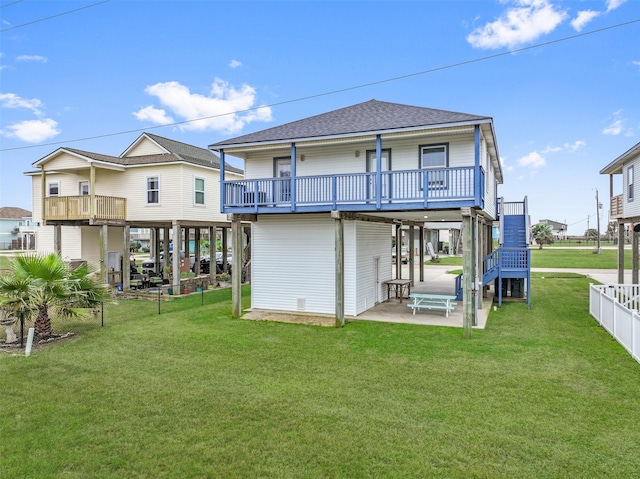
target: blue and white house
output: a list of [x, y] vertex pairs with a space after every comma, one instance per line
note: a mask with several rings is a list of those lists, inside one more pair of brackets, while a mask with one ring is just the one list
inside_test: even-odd
[[[479, 295], [487, 283], [502, 278], [504, 254], [492, 253], [491, 228], [506, 204], [499, 202], [497, 189], [503, 179], [493, 121], [490, 117], [373, 100], [213, 144], [208, 147], [219, 154], [223, 166], [226, 155], [244, 159], [245, 179], [226, 181], [221, 168], [221, 212], [230, 214], [234, 225], [252, 220], [252, 309], [336, 315], [337, 326], [344, 324], [345, 316], [356, 316], [386, 299], [385, 281], [392, 279], [393, 269], [390, 260], [392, 229], [409, 226], [411, 237], [416, 227], [422, 238], [425, 222], [461, 222], [464, 248], [463, 302], [466, 326], [474, 324]], [[518, 250], [519, 270], [528, 271], [527, 229], [523, 223], [523, 246]], [[234, 314], [240, 316], [240, 281], [234, 283]], [[526, 202], [521, 202], [519, 212], [526, 219]], [[487, 265], [483, 267], [483, 256], [490, 254]], [[511, 213], [519, 208], [507, 206]]]

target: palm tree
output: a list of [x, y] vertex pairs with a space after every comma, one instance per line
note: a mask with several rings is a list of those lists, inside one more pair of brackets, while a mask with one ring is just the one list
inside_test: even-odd
[[539, 246], [539, 249], [542, 249], [544, 243], [545, 243], [549, 240], [553, 239], [553, 232], [551, 228], [548, 224], [539, 223], [534, 225], [532, 229], [532, 236], [536, 242]]
[[15, 312], [22, 310], [35, 317], [35, 339], [46, 339], [54, 336], [50, 314], [56, 314], [62, 317], [76, 317], [87, 313], [87, 308], [93, 308], [107, 297], [106, 288], [91, 277], [91, 268], [86, 264], [72, 270], [63, 261], [58, 254], [53, 253], [48, 255], [31, 254], [18, 256], [10, 263], [10, 273], [0, 277], [0, 305]]

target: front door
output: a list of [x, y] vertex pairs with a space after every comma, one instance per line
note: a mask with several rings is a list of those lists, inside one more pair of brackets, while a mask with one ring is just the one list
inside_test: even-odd
[[[369, 173], [376, 173], [376, 150], [367, 150], [366, 155], [366, 171]], [[383, 149], [381, 152], [381, 171], [391, 171], [391, 149]], [[391, 191], [391, 185], [387, 175], [382, 175], [382, 198], [390, 197]], [[376, 181], [375, 175], [369, 175], [369, 199], [375, 199], [376, 191], [375, 187]]]

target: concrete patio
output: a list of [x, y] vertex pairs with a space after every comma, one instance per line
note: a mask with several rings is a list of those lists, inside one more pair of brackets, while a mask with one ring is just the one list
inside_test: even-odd
[[[444, 311], [433, 310], [419, 311], [414, 315], [412, 309], [407, 306], [411, 301], [407, 299], [399, 300], [393, 296], [389, 301], [383, 302], [355, 317], [347, 317], [348, 322], [361, 320], [411, 324], [454, 327], [463, 328], [463, 310], [462, 301], [458, 301], [456, 306], [447, 318]], [[419, 282], [419, 266], [415, 265], [414, 284], [411, 288], [411, 292], [424, 293], [454, 295], [455, 283], [455, 276], [447, 271], [461, 269], [457, 267], [426, 264], [424, 274], [424, 282]], [[493, 300], [493, 292], [490, 291], [487, 298], [483, 299], [482, 307], [478, 311], [478, 323], [473, 329], [485, 329], [487, 319]], [[409, 278], [409, 265], [402, 265], [402, 278]]]

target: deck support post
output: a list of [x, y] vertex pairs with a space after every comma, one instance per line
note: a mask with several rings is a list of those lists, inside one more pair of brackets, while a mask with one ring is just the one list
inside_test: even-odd
[[194, 248], [195, 260], [194, 267], [194, 271], [197, 277], [200, 275], [200, 258], [201, 254], [200, 247], [201, 231], [200, 227], [195, 228]]
[[[169, 266], [169, 254], [170, 232], [170, 228], [163, 228], [163, 259], [161, 265], [158, 259], [158, 264], [164, 274], [165, 267]], [[168, 278], [163, 278], [168, 280], [170, 278], [166, 277]], [[156, 258], [159, 258], [159, 253], [158, 255]]]
[[475, 246], [474, 235], [474, 220], [471, 208], [462, 208], [462, 236], [464, 244], [463, 249], [463, 337], [470, 337], [472, 332], [472, 325], [475, 323], [476, 309], [475, 271], [475, 264], [477, 253]]
[[[478, 309], [483, 309], [483, 304], [482, 297], [483, 299], [484, 288], [482, 285], [482, 280], [483, 262], [485, 247], [485, 238], [484, 221], [480, 221], [479, 215], [477, 215], [475, 229], [477, 241], [476, 250], [477, 251], [475, 267], [476, 273], [474, 276], [479, 289], [476, 296], [476, 304]], [[473, 326], [478, 324], [474, 321]], [[477, 321], [477, 317], [473, 319]]]
[[61, 241], [62, 243], [61, 234], [61, 225], [57, 224], [55, 225], [54, 226], [54, 250], [60, 257], [61, 255]]
[[638, 254], [638, 233], [633, 230], [633, 227], [631, 231], [632, 237], [632, 280], [631, 284], [635, 285], [638, 284], [639, 255]]
[[618, 284], [624, 284], [624, 252], [625, 222], [618, 222], [618, 256], [617, 260], [618, 266]]
[[419, 281], [424, 282], [425, 255], [424, 252], [424, 227], [422, 224], [419, 228], [419, 243], [420, 241], [419, 250], [419, 260], [420, 264], [419, 275]]
[[415, 233], [415, 228], [412, 223], [409, 227], [409, 246], [407, 249], [409, 256], [408, 260], [409, 266], [409, 278], [411, 282], [411, 286], [413, 287], [415, 286], [414, 273], [414, 264], [415, 266], [414, 255]]
[[[222, 229], [221, 244], [222, 242], [222, 272], [227, 274], [228, 268], [227, 256], [228, 250], [228, 240], [227, 236], [228, 228], [224, 227]], [[217, 260], [216, 263], [217, 265]]]
[[108, 283], [107, 269], [106, 260], [107, 262], [108, 239], [108, 226], [103, 224], [100, 228], [100, 275], [103, 283], [106, 284]]
[[130, 287], [130, 268], [131, 264], [130, 261], [131, 251], [130, 244], [131, 242], [130, 227], [127, 223], [123, 229], [122, 261], [122, 280], [123, 290], [127, 291]]
[[401, 224], [395, 224], [395, 236], [396, 242], [395, 246], [396, 252], [396, 260], [395, 264], [396, 270], [396, 279], [402, 279], [401, 266], [402, 264], [401, 259], [401, 255], [402, 233]]
[[172, 265], [172, 284], [174, 295], [180, 295], [180, 260], [181, 242], [182, 230], [179, 221], [173, 220], [172, 224], [173, 242], [173, 254], [171, 263]]
[[217, 234], [215, 226], [209, 226], [209, 259], [210, 257], [209, 266], [209, 275], [211, 280], [211, 284], [215, 286], [216, 271], [217, 265], [216, 252]]
[[[234, 266], [232, 270], [231, 280], [232, 286], [232, 318], [240, 318], [242, 314], [242, 296], [241, 291], [242, 262], [242, 241], [243, 230], [241, 220], [233, 218], [231, 227], [232, 237], [233, 260]], [[226, 258], [226, 250], [223, 254], [223, 258]], [[226, 228], [222, 230], [226, 233]]]
[[335, 218], [334, 222], [335, 226], [335, 327], [343, 327], [345, 323], [344, 310], [344, 224], [342, 218]]

